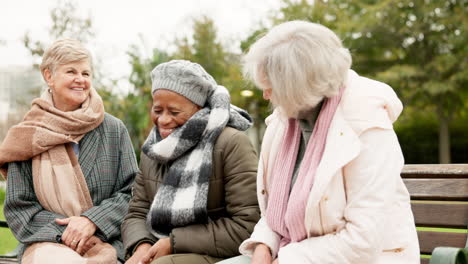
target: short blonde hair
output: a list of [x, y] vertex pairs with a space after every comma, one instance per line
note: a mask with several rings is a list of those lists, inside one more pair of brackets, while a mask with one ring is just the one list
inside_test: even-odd
[[78, 40], [72, 39], [62, 39], [54, 42], [44, 53], [40, 67], [41, 72], [44, 78], [44, 72], [47, 68], [53, 74], [58, 66], [74, 62], [86, 60], [89, 62], [91, 69], [93, 69], [91, 53]]
[[289, 21], [273, 27], [268, 33], [253, 44], [243, 59], [243, 65], [244, 75], [255, 82], [260, 89], [272, 88], [271, 102], [276, 106], [288, 117], [296, 117], [300, 111], [309, 109], [316, 106], [324, 97], [331, 97], [337, 94], [339, 90], [345, 83], [347, 74], [352, 62], [349, 50], [343, 47], [341, 41], [335, 33], [326, 27], [319, 24], [302, 21]]

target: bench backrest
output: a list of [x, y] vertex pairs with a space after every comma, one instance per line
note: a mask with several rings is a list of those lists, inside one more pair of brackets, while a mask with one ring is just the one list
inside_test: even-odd
[[[430, 255], [434, 248], [441, 246], [464, 248], [467, 240], [468, 208], [468, 164], [432, 164], [430, 165], [405, 165], [401, 175], [410, 193], [412, 209], [418, 229], [418, 235], [421, 254]], [[420, 262], [424, 264], [429, 262], [427, 258], [423, 258]]]

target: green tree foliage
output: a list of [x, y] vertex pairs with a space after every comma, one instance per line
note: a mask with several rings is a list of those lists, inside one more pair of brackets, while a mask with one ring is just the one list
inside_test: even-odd
[[377, 43], [381, 55], [387, 62], [388, 67], [376, 73], [376, 77], [389, 83], [399, 92], [406, 103], [420, 110], [430, 111], [437, 117], [439, 130], [439, 162], [444, 163], [450, 163], [450, 122], [462, 112], [465, 107], [464, 103], [468, 98], [468, 93], [466, 87], [468, 83], [468, 51], [466, 30], [468, 26], [466, 15], [468, 9], [467, 0], [435, 1], [422, 0], [412, 1], [407, 1], [385, 1], [362, 7], [373, 11], [364, 16], [369, 22], [369, 26], [361, 29], [370, 33], [375, 40], [382, 39]]
[[176, 41], [177, 49], [175, 53], [172, 57], [176, 59], [184, 59], [196, 62], [203, 66], [206, 71], [212, 75], [215, 80], [219, 81], [224, 79], [228, 74], [227, 65], [229, 53], [225, 51], [224, 47], [219, 40], [217, 35], [217, 31], [215, 26], [213, 20], [205, 16], [193, 21], [193, 34], [190, 39], [186, 37]]
[[195, 20], [193, 28], [194, 29], [193, 40], [194, 38], [193, 49], [194, 52], [192, 60], [198, 62], [217, 80], [221, 80], [228, 75], [226, 62], [228, 62], [227, 58], [228, 54], [223, 47], [217, 36], [217, 32], [213, 20], [205, 16], [199, 20]]

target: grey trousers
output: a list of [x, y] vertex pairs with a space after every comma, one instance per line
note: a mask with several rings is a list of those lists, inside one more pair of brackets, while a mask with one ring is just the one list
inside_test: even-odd
[[216, 258], [206, 255], [195, 254], [191, 253], [193, 254], [174, 254], [165, 256], [157, 259], [151, 262], [151, 264], [212, 264], [222, 260], [224, 260], [220, 258]]
[[251, 258], [247, 256], [239, 256], [235, 257], [223, 260], [219, 262], [216, 263], [218, 264], [250, 264], [251, 262]]

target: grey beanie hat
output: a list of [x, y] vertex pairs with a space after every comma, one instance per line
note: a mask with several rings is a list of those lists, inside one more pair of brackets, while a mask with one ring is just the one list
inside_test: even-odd
[[206, 72], [201, 65], [185, 60], [173, 60], [168, 62], [157, 65], [151, 73], [152, 83], [152, 94], [159, 89], [166, 89], [177, 93], [185, 97], [194, 103], [202, 107], [203, 107], [207, 99], [217, 87], [217, 84], [213, 77]]

